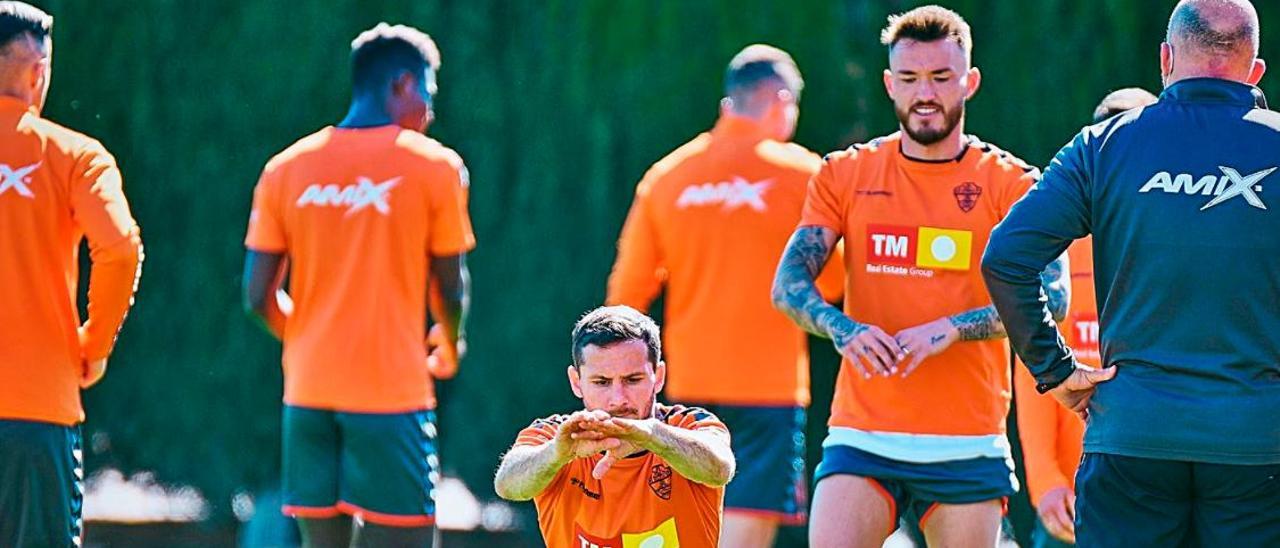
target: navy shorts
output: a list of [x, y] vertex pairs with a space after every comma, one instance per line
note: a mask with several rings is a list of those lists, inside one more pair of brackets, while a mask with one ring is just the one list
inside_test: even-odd
[[784, 525], [803, 525], [807, 519], [808, 496], [805, 475], [805, 437], [806, 409], [799, 406], [736, 406], [711, 404], [699, 406], [713, 413], [724, 423], [731, 433], [731, 445], [736, 461], [736, 470], [733, 480], [726, 486], [724, 502], [725, 511], [775, 520]]
[[1128, 457], [1110, 454], [1086, 453], [1077, 472], [1076, 527], [1078, 545], [1087, 547], [1188, 546], [1229, 546], [1233, 547], [1280, 546], [1280, 464], [1262, 465], [1229, 465]]
[[823, 448], [823, 458], [815, 472], [815, 483], [829, 476], [841, 474], [858, 476], [871, 480], [888, 502], [896, 524], [901, 519], [922, 529], [930, 514], [939, 504], [967, 504], [1000, 499], [1003, 505], [1018, 489], [1010, 460], [997, 458], [979, 458], [933, 463], [912, 463], [887, 458], [844, 445], [832, 445]]
[[298, 518], [332, 518], [345, 513], [372, 524], [400, 527], [427, 527], [435, 524], [434, 487], [439, 478], [435, 441], [436, 429], [434, 412], [427, 410], [388, 414], [340, 412], [285, 405], [283, 416], [283, 468], [284, 514]]
[[56, 547], [77, 546], [81, 545], [83, 488], [82, 442], [80, 427], [19, 420], [0, 420], [0, 546], [24, 546]]

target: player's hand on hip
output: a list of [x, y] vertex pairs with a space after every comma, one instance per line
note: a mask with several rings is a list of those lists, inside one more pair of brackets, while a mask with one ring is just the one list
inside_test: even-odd
[[858, 323], [850, 320], [847, 324], [836, 328], [833, 339], [836, 350], [862, 372], [865, 378], [871, 378], [873, 374], [888, 376], [897, 371], [897, 363], [903, 356], [897, 342], [878, 326]]
[[87, 361], [83, 362], [83, 369], [79, 384], [82, 389], [91, 387], [102, 379], [105, 374], [107, 366], [107, 357], [95, 360]]
[[1060, 486], [1046, 492], [1041, 498], [1037, 512], [1047, 531], [1054, 537], [1064, 542], [1075, 544], [1074, 516], [1075, 495], [1068, 486]]
[[1056, 387], [1048, 392], [1063, 405], [1084, 419], [1088, 419], [1088, 405], [1096, 389], [1096, 385], [1111, 379], [1116, 375], [1116, 367], [1112, 366], [1104, 369], [1097, 369], [1078, 365], [1069, 377]]
[[943, 352], [959, 339], [959, 331], [948, 318], [942, 318], [931, 322], [902, 330], [894, 336], [900, 350], [906, 357], [902, 359], [901, 368], [903, 378], [910, 374], [927, 358], [934, 356]]

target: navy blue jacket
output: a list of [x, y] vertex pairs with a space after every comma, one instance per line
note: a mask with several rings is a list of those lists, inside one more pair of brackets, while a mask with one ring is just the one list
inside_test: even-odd
[[1255, 87], [1216, 79], [1190, 79], [1168, 86], [1157, 103], [1086, 128], [1058, 153], [1037, 184], [993, 231], [983, 261], [983, 274], [1014, 348], [1045, 391], [1071, 374], [1076, 364], [1041, 302], [1038, 273], [1075, 239], [1093, 233], [1096, 287], [1103, 363], [1118, 366], [1117, 377], [1100, 385], [1090, 404], [1085, 451], [1149, 458], [1233, 464], [1280, 464], [1280, 169], [1280, 113], [1255, 107]]

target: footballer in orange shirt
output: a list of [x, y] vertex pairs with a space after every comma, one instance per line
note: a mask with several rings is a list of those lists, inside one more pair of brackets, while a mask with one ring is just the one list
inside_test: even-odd
[[535, 500], [542, 536], [550, 548], [644, 548], [655, 546], [694, 548], [716, 548], [720, 536], [723, 488], [733, 475], [735, 463], [726, 426], [707, 410], [657, 402], [666, 374], [658, 327], [651, 319], [628, 306], [609, 306], [590, 311], [575, 326], [572, 337], [572, 362], [567, 371], [571, 389], [584, 403], [585, 410], [539, 419], [521, 431], [513, 447], [505, 454], [495, 477], [495, 493], [511, 501]]
[[[1030, 499], [1037, 510], [1038, 522], [1032, 538], [1035, 547], [1042, 548], [1071, 545], [1075, 542], [1074, 511], [1075, 491], [1074, 478], [1083, 453], [1084, 423], [1079, 416], [1046, 394], [1040, 394], [1028, 369], [1017, 362], [1014, 367], [1016, 408], [1019, 437], [1023, 447], [1024, 465]], [[1098, 316], [1093, 269], [1092, 235], [1075, 242], [1068, 248], [1071, 301], [1061, 330], [1065, 341], [1080, 363], [1101, 369]], [[1099, 123], [1128, 110], [1155, 103], [1158, 97], [1140, 88], [1126, 88], [1108, 94], [1094, 111], [1094, 123]]]
[[[115, 160], [98, 141], [40, 117], [51, 77], [52, 17], [25, 2], [0, 2], [0, 546], [80, 546], [83, 481], [80, 423], [84, 420], [80, 391], [101, 379], [135, 292], [142, 258], [139, 231], [128, 206]], [[87, 236], [92, 266], [89, 279], [87, 319], [82, 322], [77, 306], [79, 246]]]
[[[607, 302], [647, 310], [662, 287], [666, 286], [664, 336], [669, 370], [664, 396], [671, 401], [701, 406], [717, 414], [735, 432], [733, 449], [739, 465], [734, 481], [727, 486], [722, 544], [736, 548], [772, 547], [778, 524], [803, 525], [807, 511], [804, 453], [805, 412], [809, 401], [809, 364], [806, 334], [770, 305], [769, 289], [776, 264], [801, 214], [808, 180], [818, 170], [822, 159], [799, 145], [787, 142], [794, 132], [803, 79], [788, 53], [759, 43], [744, 49], [729, 62], [719, 122], [654, 165], [640, 183], [618, 243], [618, 257], [608, 283]], [[843, 264], [832, 260], [818, 283], [827, 296], [838, 295], [843, 281]]]
[[[257, 185], [246, 240], [245, 305], [283, 340], [284, 397], [283, 439], [284, 513], [298, 518], [306, 545], [347, 546], [353, 534], [368, 545], [430, 545], [435, 521], [434, 485], [439, 479], [436, 453], [433, 379], [453, 375], [469, 296], [464, 254], [475, 246], [467, 210], [467, 173], [458, 154], [422, 134], [429, 122], [439, 54], [432, 39], [414, 28], [383, 23], [359, 35], [352, 43], [353, 100], [345, 120], [300, 140], [269, 161]], [[426, 330], [428, 302], [437, 325]], [[289, 293], [279, 289], [287, 269]]]
[[[813, 547], [879, 546], [901, 519], [922, 529], [929, 545], [992, 546], [997, 542], [1004, 499], [1017, 490], [1005, 428], [1011, 389], [1009, 349], [980, 273], [979, 260], [990, 231], [1034, 182], [1039, 173], [1012, 156], [963, 132], [964, 104], [979, 88], [980, 72], [970, 64], [971, 35], [968, 25], [956, 12], [927, 5], [890, 18], [881, 40], [890, 50], [884, 82], [900, 122], [900, 132], [828, 155], [811, 183], [802, 219], [783, 256], [774, 284], [774, 303], [808, 331], [831, 338], [844, 359], [839, 373], [823, 458], [817, 469], [809, 540]], [[847, 279], [844, 311], [823, 302], [813, 281], [838, 239], [844, 238]], [[1065, 310], [1066, 286], [1060, 276], [1046, 284], [1054, 308]]]

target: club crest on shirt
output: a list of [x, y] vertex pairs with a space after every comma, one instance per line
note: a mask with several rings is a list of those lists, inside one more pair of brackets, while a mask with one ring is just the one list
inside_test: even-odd
[[664, 500], [670, 500], [672, 489], [672, 470], [670, 466], [663, 464], [656, 464], [651, 469], [648, 483], [655, 495]]
[[973, 182], [966, 182], [956, 186], [953, 190], [953, 194], [957, 202], [958, 207], [964, 212], [969, 212], [975, 207], [978, 199], [982, 193], [982, 187]]

